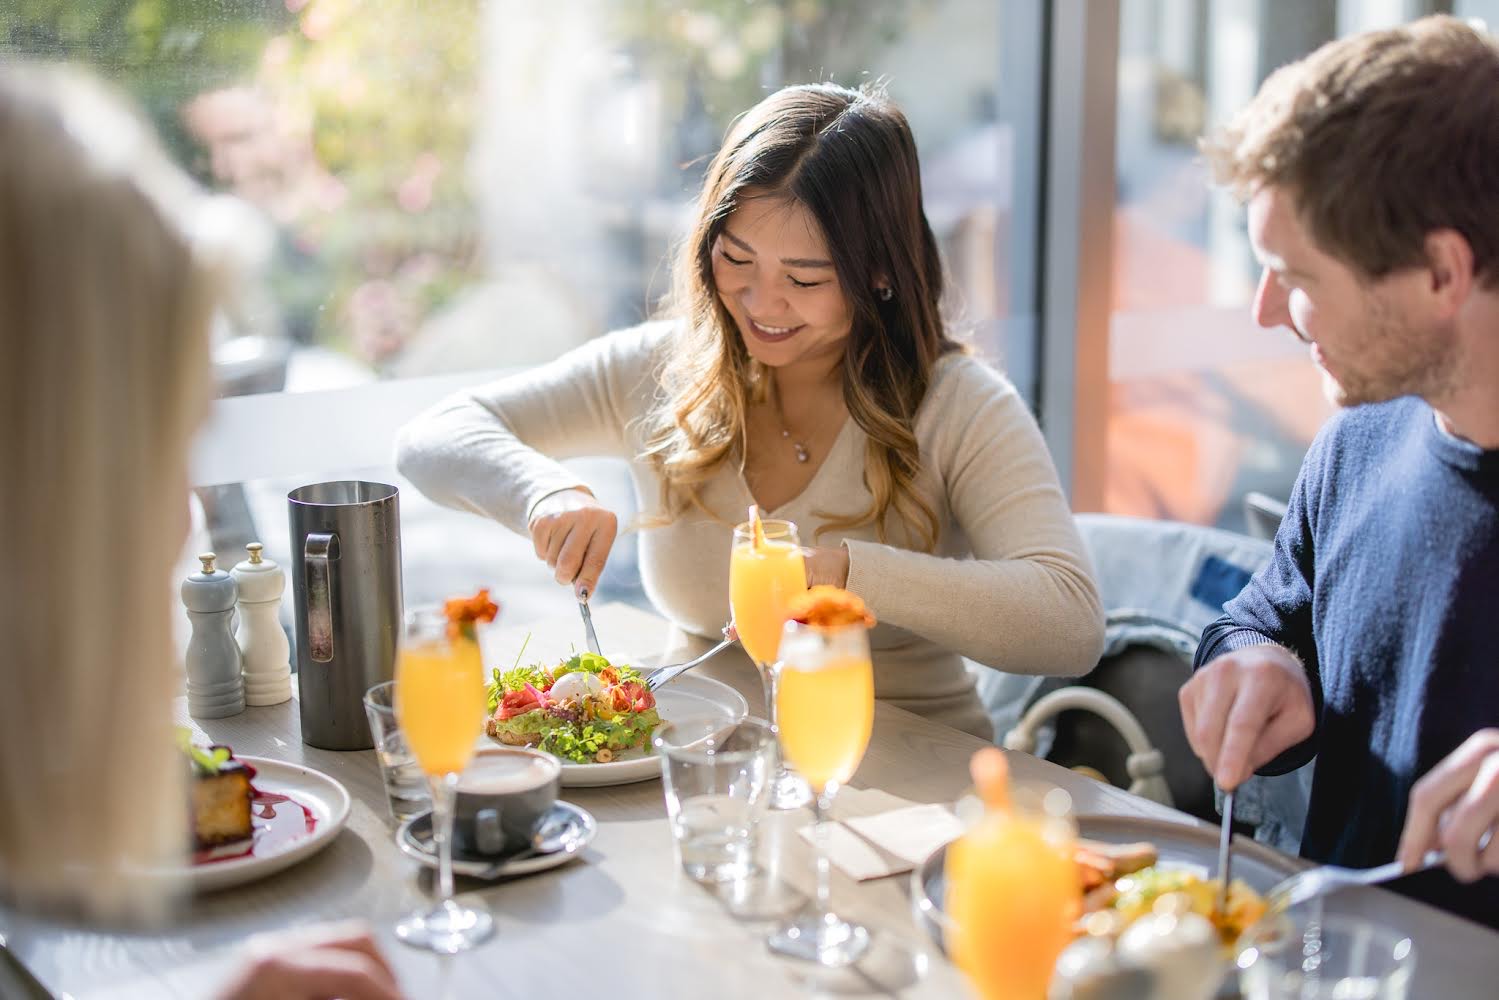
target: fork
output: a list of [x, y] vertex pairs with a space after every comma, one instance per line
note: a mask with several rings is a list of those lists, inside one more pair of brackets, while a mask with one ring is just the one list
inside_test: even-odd
[[643, 681], [647, 689], [653, 692], [682, 674], [706, 661], [736, 642], [738, 638], [737, 633], [732, 631], [732, 626], [726, 626], [724, 630], [724, 639], [718, 644], [696, 658], [682, 663], [658, 667], [644, 676]]
[[1434, 850], [1426, 853], [1418, 865], [1408, 870], [1399, 860], [1371, 868], [1359, 869], [1328, 865], [1309, 868], [1282, 880], [1270, 889], [1265, 898], [1272, 912], [1286, 909], [1314, 898], [1351, 887], [1372, 885], [1405, 875], [1427, 870], [1443, 864], [1446, 858], [1446, 851]]

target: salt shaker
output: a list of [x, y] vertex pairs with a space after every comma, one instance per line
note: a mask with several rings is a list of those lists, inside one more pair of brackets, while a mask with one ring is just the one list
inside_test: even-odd
[[258, 541], [245, 545], [249, 559], [239, 562], [230, 572], [238, 588], [238, 620], [237, 641], [242, 654], [245, 701], [248, 706], [269, 706], [288, 701], [291, 696], [290, 671], [290, 645], [279, 619], [279, 610], [285, 586], [285, 578], [276, 562], [262, 558], [263, 546]]
[[220, 718], [241, 713], [245, 706], [241, 653], [234, 636], [231, 621], [237, 594], [237, 584], [229, 573], [215, 569], [215, 553], [201, 553], [202, 571], [189, 576], [181, 585], [181, 596], [192, 624], [192, 633], [186, 653], [187, 690], [189, 715], [196, 718]]

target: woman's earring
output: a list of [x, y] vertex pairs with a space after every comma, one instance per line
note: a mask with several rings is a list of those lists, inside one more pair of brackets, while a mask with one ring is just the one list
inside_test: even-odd
[[894, 296], [893, 288], [889, 286], [884, 286], [876, 289], [877, 297], [884, 302], [888, 302], [892, 300]]

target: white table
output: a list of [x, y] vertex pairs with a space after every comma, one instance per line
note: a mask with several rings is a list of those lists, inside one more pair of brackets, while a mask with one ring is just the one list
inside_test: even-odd
[[[173, 924], [151, 933], [92, 929], [0, 911], [0, 927], [14, 952], [51, 990], [79, 996], [204, 997], [233, 967], [236, 944], [252, 933], [356, 915], [371, 921], [411, 997], [737, 997], [754, 998], [845, 993], [931, 997], [964, 996], [961, 977], [928, 943], [911, 918], [906, 876], [857, 884], [835, 872], [834, 905], [877, 931], [875, 948], [856, 970], [828, 973], [770, 954], [764, 945], [768, 911], [812, 890], [812, 852], [794, 832], [808, 813], [774, 814], [766, 831], [767, 858], [778, 894], [744, 901], [703, 888], [682, 875], [674, 859], [659, 781], [563, 793], [599, 819], [599, 834], [580, 862], [497, 886], [460, 881], [459, 888], [485, 900], [497, 918], [498, 934], [478, 950], [445, 960], [402, 946], [390, 932], [395, 917], [423, 902], [430, 879], [394, 845], [380, 777], [372, 752], [327, 752], [302, 745], [294, 702], [196, 725], [200, 738], [231, 745], [240, 753], [303, 762], [346, 784], [355, 801], [347, 829], [321, 854], [277, 876], [195, 900]], [[1334, 908], [1356, 910], [1411, 934], [1420, 952], [1413, 1000], [1450, 1000], [1499, 994], [1499, 934], [1382, 890], [1359, 890], [1338, 898]], [[968, 789], [967, 761], [981, 740], [880, 704], [869, 749], [854, 782], [918, 802], [951, 803]], [[1077, 812], [1169, 818], [1196, 825], [1194, 819], [1025, 755], [1010, 755], [1016, 780], [1052, 782], [1070, 791]], [[665, 630], [661, 619], [624, 606], [600, 606], [593, 611], [606, 647], [636, 653], [660, 648]], [[485, 640], [491, 655], [516, 648], [526, 630], [533, 634], [527, 658], [563, 651], [578, 638], [575, 618], [525, 629], [499, 629]], [[742, 656], [702, 668], [736, 685], [759, 711], [759, 682]]]

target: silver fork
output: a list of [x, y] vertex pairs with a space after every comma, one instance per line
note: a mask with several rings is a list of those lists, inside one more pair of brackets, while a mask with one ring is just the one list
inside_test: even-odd
[[1404, 875], [1426, 870], [1444, 864], [1446, 857], [1445, 851], [1435, 850], [1426, 853], [1415, 868], [1407, 870], [1399, 860], [1372, 868], [1358, 869], [1327, 865], [1310, 868], [1289, 877], [1274, 885], [1266, 895], [1266, 901], [1272, 911], [1278, 911], [1345, 888], [1378, 884]]
[[711, 658], [737, 641], [737, 633], [731, 632], [731, 626], [724, 629], [725, 638], [718, 644], [696, 658], [682, 663], [662, 666], [651, 671], [644, 676], [643, 681], [647, 689], [653, 692], [681, 675]]

